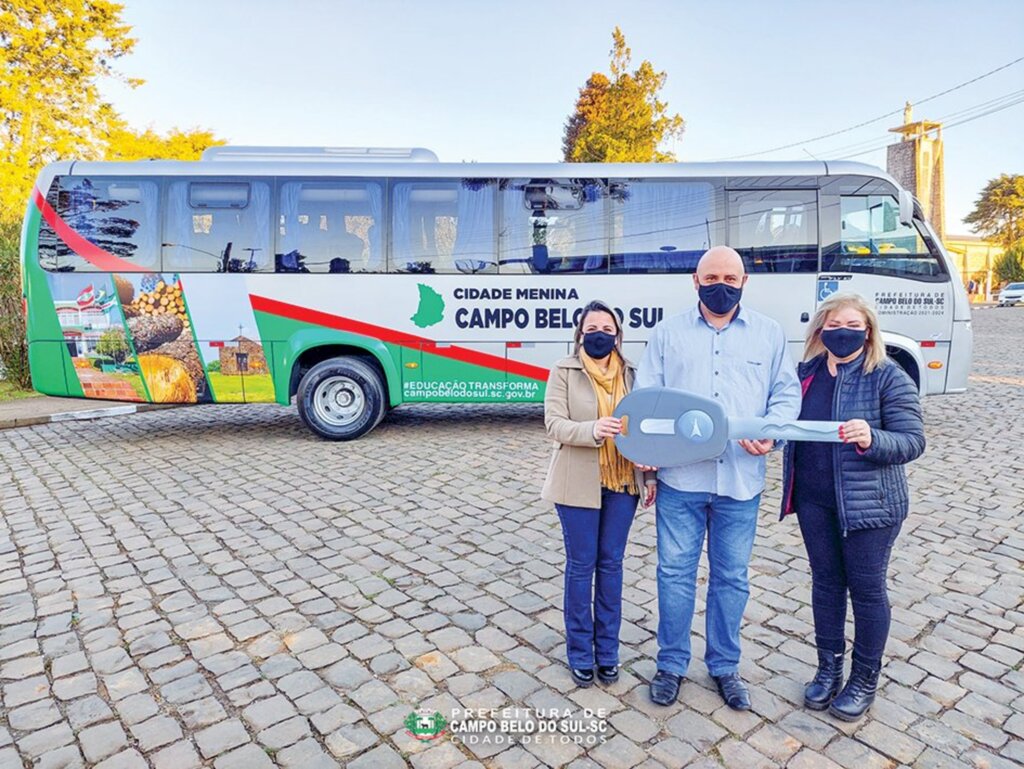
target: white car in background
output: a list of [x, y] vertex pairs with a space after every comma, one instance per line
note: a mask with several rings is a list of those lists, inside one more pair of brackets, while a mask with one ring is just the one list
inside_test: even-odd
[[1009, 306], [1024, 302], [1024, 282], [1010, 283], [1003, 287], [998, 296], [998, 302], [999, 306]]

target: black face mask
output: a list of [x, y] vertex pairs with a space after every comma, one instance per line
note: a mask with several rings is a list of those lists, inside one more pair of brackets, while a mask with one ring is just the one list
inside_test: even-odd
[[616, 335], [611, 334], [601, 331], [592, 331], [583, 335], [583, 347], [588, 356], [595, 359], [602, 359], [611, 353], [615, 346], [616, 340]]
[[722, 283], [716, 283], [708, 285], [700, 285], [697, 290], [701, 303], [716, 315], [724, 315], [730, 312], [739, 303], [742, 293], [742, 289]]
[[868, 331], [848, 328], [837, 328], [822, 331], [820, 337], [824, 346], [838, 358], [846, 358], [864, 347]]

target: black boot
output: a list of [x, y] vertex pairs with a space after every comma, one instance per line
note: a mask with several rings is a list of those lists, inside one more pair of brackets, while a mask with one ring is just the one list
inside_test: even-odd
[[854, 657], [849, 681], [832, 702], [829, 708], [829, 713], [842, 720], [851, 722], [859, 720], [870, 707], [875, 699], [880, 668], [879, 663], [867, 664]]
[[825, 710], [837, 695], [843, 685], [843, 672], [844, 656], [843, 652], [836, 653], [828, 650], [818, 649], [818, 668], [812, 681], [805, 686], [804, 703], [807, 708], [817, 711]]

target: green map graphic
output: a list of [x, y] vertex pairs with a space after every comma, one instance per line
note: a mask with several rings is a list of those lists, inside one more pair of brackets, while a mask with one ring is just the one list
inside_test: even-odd
[[416, 312], [410, 319], [420, 328], [425, 328], [436, 324], [442, 321], [445, 305], [442, 296], [429, 286], [419, 282], [418, 286], [419, 294], [419, 304]]

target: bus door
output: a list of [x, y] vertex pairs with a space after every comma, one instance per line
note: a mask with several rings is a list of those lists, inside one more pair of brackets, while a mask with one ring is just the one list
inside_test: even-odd
[[[728, 243], [743, 256], [749, 279], [744, 290], [743, 302], [778, 321], [785, 331], [791, 354], [798, 360], [801, 355], [808, 322], [815, 308], [815, 286], [818, 269], [819, 239], [818, 195], [816, 187], [762, 188], [769, 178], [732, 179], [727, 190]], [[814, 179], [776, 180], [806, 184], [816, 183]], [[738, 187], [746, 182], [757, 183], [761, 188]]]
[[889, 335], [890, 353], [919, 383], [924, 379], [923, 394], [944, 391], [953, 319], [953, 285], [930, 231], [918, 220], [911, 226], [900, 222], [898, 199], [887, 191], [880, 194], [831, 195], [823, 198], [823, 255], [816, 296], [818, 303], [839, 292], [855, 292], [875, 305], [883, 331]]

